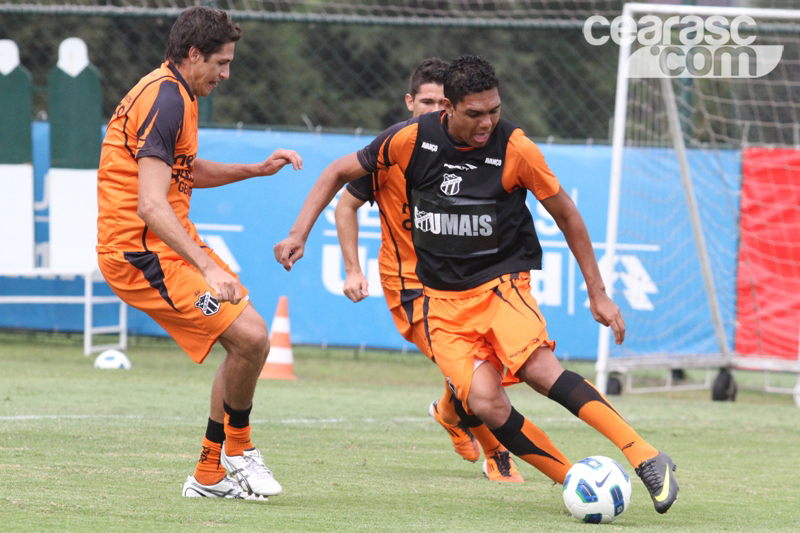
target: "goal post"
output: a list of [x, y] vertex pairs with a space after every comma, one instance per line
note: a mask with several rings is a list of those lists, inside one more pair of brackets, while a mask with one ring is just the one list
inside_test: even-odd
[[[620, 38], [606, 241], [600, 264], [607, 291], [621, 306], [628, 330], [622, 346], [612, 345], [609, 327], [600, 327], [596, 368], [598, 389], [606, 393], [611, 372], [629, 373], [633, 369], [734, 368], [800, 373], [800, 298], [800, 134], [800, 10], [625, 4], [622, 14], [629, 38]], [[783, 345], [768, 342], [778, 332], [793, 332]], [[781, 297], [781, 310], [771, 309], [763, 302]], [[780, 226], [763, 231], [776, 218]]]

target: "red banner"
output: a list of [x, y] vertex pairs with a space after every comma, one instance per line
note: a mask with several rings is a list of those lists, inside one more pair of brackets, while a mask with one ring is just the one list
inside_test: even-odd
[[742, 182], [740, 240], [737, 281], [737, 314], [735, 348], [738, 353], [747, 356], [798, 359], [800, 336], [800, 151], [781, 149], [751, 148], [742, 152]]

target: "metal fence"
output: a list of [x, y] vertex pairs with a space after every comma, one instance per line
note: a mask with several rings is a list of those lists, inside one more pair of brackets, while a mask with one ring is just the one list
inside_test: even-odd
[[[354, 19], [343, 22], [335, 16], [297, 16], [295, 21], [279, 20], [254, 14], [232, 14], [243, 28], [243, 38], [237, 45], [231, 80], [222, 84], [210, 98], [201, 100], [201, 121], [207, 125], [258, 127], [328, 131], [377, 131], [408, 116], [403, 100], [411, 70], [424, 58], [434, 56], [448, 60], [465, 53], [479, 53], [494, 63], [500, 77], [505, 116], [521, 124], [532, 137], [607, 141], [613, 108], [617, 49], [613, 47], [593, 47], [582, 38], [581, 22], [538, 19], [496, 21], [492, 24], [467, 18], [430, 21]], [[21, 62], [32, 74], [34, 86], [34, 113], [40, 118], [47, 116], [47, 76], [55, 65], [59, 43], [69, 37], [79, 37], [87, 43], [90, 59], [102, 75], [103, 115], [109, 117], [124, 94], [144, 75], [162, 62], [169, 30], [176, 17], [175, 10], [111, 11], [101, 15], [97, 10], [0, 5], [0, 38], [12, 39], [19, 45]]]
[[[58, 44], [67, 37], [79, 37], [87, 43], [91, 61], [102, 75], [103, 115], [109, 118], [122, 96], [144, 75], [162, 62], [170, 27], [180, 10], [190, 5], [205, 4], [227, 9], [243, 29], [243, 38], [237, 45], [231, 80], [222, 84], [208, 99], [201, 99], [201, 123], [208, 125], [332, 131], [378, 131], [408, 116], [403, 100], [411, 70], [425, 57], [436, 56], [448, 60], [465, 53], [479, 53], [494, 63], [500, 77], [504, 116], [518, 123], [535, 139], [608, 142], [613, 113], [618, 47], [589, 45], [583, 35], [583, 23], [591, 14], [601, 14], [610, 19], [621, 13], [621, 0], [402, 0], [398, 1], [332, 0], [24, 0], [0, 3], [0, 38], [11, 39], [19, 45], [21, 62], [32, 74], [34, 85], [34, 113], [40, 118], [47, 116], [47, 76], [56, 63]], [[789, 7], [795, 0], [707, 0], [719, 3]]]

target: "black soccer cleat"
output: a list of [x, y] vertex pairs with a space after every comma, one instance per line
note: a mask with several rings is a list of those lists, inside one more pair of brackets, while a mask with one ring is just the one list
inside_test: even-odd
[[666, 513], [677, 499], [679, 488], [676, 480], [674, 474], [676, 467], [670, 456], [660, 451], [657, 456], [641, 463], [635, 470], [637, 474], [643, 482], [648, 490], [654, 505], [656, 511], [661, 514]]

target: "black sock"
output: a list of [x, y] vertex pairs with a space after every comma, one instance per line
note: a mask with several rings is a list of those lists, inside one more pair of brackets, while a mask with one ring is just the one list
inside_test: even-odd
[[249, 426], [249, 416], [252, 409], [252, 405], [244, 410], [237, 410], [230, 407], [227, 403], [223, 402], [225, 412], [229, 417], [228, 423], [231, 427], [238, 428], [244, 428]]
[[[565, 463], [537, 446], [522, 430], [525, 423], [525, 417], [515, 410], [512, 406], [510, 415], [504, 424], [500, 427], [491, 431], [500, 443], [504, 445], [511, 453], [529, 462], [526, 456], [541, 456], [552, 459], [561, 464]], [[539, 429], [532, 426], [536, 431], [541, 432]], [[552, 446], [548, 439], [548, 445]]]
[[586, 382], [584, 378], [578, 374], [568, 370], [564, 370], [549, 391], [548, 396], [551, 400], [555, 401], [566, 408], [578, 418], [582, 407], [592, 401], [598, 401], [604, 404], [610, 409], [619, 415], [614, 409], [599, 393], [596, 389]]
[[224, 443], [225, 435], [224, 428], [224, 424], [220, 422], [217, 422], [209, 418], [206, 433], [206, 437], [209, 441], [220, 444]]

